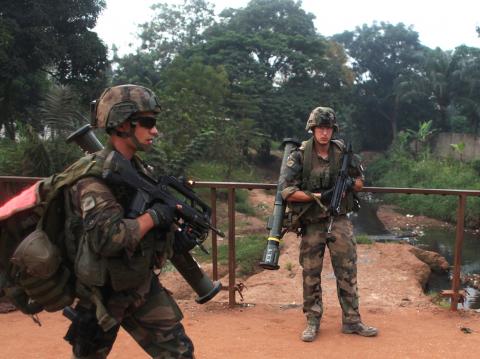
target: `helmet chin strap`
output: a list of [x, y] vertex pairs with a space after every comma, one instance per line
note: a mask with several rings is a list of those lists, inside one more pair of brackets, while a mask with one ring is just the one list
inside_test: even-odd
[[115, 129], [114, 132], [116, 136], [126, 139], [129, 138], [131, 139], [137, 151], [147, 151], [147, 150], [146, 146], [142, 145], [138, 139], [135, 135], [135, 126], [131, 126], [129, 132], [120, 131]]
[[128, 137], [130, 137], [132, 141], [135, 146], [137, 151], [140, 151], [145, 152], [149, 150], [149, 147], [145, 145], [141, 144], [137, 137], [135, 135], [135, 125], [132, 124], [129, 132]]

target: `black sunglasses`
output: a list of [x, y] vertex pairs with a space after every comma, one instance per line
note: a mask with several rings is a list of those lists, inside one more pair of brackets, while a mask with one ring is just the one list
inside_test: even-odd
[[148, 129], [152, 129], [156, 124], [157, 119], [153, 117], [137, 117], [139, 118], [134, 118], [132, 122], [135, 124], [137, 124], [144, 128]]

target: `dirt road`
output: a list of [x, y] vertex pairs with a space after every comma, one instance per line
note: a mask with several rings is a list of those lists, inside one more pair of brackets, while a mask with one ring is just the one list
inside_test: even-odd
[[[210, 302], [202, 306], [195, 303], [188, 289], [175, 274], [166, 274], [160, 279], [177, 297], [185, 316], [184, 324], [196, 347], [196, 357], [201, 359], [312, 358], [455, 358], [463, 359], [478, 358], [480, 345], [480, 313], [461, 310], [455, 313], [432, 304], [429, 297], [424, 295], [420, 283], [428, 276], [429, 268], [410, 253], [408, 245], [392, 244], [358, 245], [359, 288], [362, 318], [368, 324], [380, 328], [379, 337], [369, 338], [340, 334], [341, 314], [336, 296], [335, 281], [328, 256], [326, 258], [322, 275], [325, 310], [318, 339], [312, 343], [305, 343], [298, 339], [305, 323], [301, 308], [301, 269], [298, 265], [298, 239], [294, 236], [287, 236], [283, 244], [279, 271], [263, 271], [242, 281], [245, 285], [244, 302], [232, 309], [228, 308], [227, 292], [222, 292]], [[0, 358], [17, 359], [46, 358], [69, 358], [70, 348], [62, 339], [69, 322], [58, 313], [40, 313], [42, 327], [38, 327], [30, 318], [18, 312], [0, 314]], [[126, 333], [122, 331], [109, 358], [118, 359], [144, 358], [148, 357]], [[222, 278], [223, 283], [228, 283], [227, 278]]]

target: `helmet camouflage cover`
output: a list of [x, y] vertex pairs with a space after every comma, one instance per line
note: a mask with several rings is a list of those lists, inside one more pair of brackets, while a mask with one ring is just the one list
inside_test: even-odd
[[333, 109], [329, 107], [317, 107], [311, 112], [307, 121], [306, 128], [307, 132], [316, 126], [325, 126], [334, 127], [335, 130], [338, 130], [338, 126], [336, 121], [336, 117], [335, 113]]
[[160, 113], [161, 107], [158, 99], [152, 90], [138, 85], [127, 84], [111, 87], [106, 89], [92, 107], [92, 114], [91, 118], [93, 127], [98, 128], [105, 128], [107, 131], [116, 127], [128, 119], [133, 114], [146, 111]]

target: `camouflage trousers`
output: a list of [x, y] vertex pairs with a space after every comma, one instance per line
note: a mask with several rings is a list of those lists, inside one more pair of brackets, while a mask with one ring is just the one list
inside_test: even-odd
[[119, 325], [106, 332], [105, 332], [95, 323], [97, 327], [96, 334], [94, 336], [94, 341], [95, 350], [89, 354], [84, 356], [73, 354], [72, 358], [77, 359], [103, 359], [107, 357], [111, 350], [117, 335], [120, 326], [126, 330], [133, 338], [152, 358], [161, 359], [181, 359], [194, 358], [193, 354], [194, 350], [193, 343], [186, 334], [183, 326], [180, 322], [183, 317], [180, 309], [168, 291], [161, 287], [156, 276], [153, 276], [150, 290], [140, 305], [135, 305], [134, 308], [128, 308], [124, 317]]
[[353, 236], [353, 229], [350, 220], [344, 216], [340, 216], [335, 219], [331, 234], [327, 234], [328, 220], [307, 225], [302, 236], [300, 247], [300, 263], [303, 269], [303, 312], [309, 317], [321, 318], [323, 313], [321, 278], [325, 249], [328, 245], [333, 268], [336, 279], [337, 293], [342, 311], [342, 317], [343, 323], [355, 323], [360, 322], [359, 306], [357, 284], [357, 264], [356, 243]]

